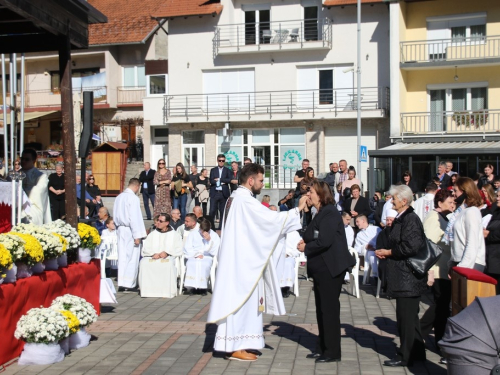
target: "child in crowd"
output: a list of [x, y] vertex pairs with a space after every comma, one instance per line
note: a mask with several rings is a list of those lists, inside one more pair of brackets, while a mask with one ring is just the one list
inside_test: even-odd
[[262, 199], [261, 203], [268, 208], [269, 208], [270, 204], [270, 196], [268, 195], [264, 195]]
[[[103, 246], [102, 250], [106, 249], [108, 256], [112, 254], [117, 254], [117, 237], [116, 228], [112, 217], [108, 217], [105, 222], [106, 229], [103, 230], [101, 236], [101, 246]], [[107, 258], [105, 267], [108, 269], [110, 268], [116, 270], [118, 267], [118, 259], [108, 260]]]
[[497, 192], [500, 191], [500, 178], [495, 178], [493, 182], [494, 188], [495, 193], [499, 193]]

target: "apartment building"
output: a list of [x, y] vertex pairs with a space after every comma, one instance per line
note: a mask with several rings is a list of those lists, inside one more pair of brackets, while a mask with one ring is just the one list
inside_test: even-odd
[[390, 135], [393, 145], [383, 149], [370, 151], [370, 162], [373, 167], [373, 189], [386, 189], [390, 183], [400, 181], [405, 170], [412, 172], [422, 191], [426, 182], [436, 173], [437, 163], [448, 159], [454, 163], [454, 170], [465, 176], [472, 176], [478, 171], [482, 172], [486, 164], [492, 164], [498, 174], [500, 147], [500, 9], [496, 0], [436, 0], [432, 1], [399, 1], [390, 4], [390, 28], [391, 106]]
[[[167, 73], [167, 34], [162, 28], [163, 23], [151, 18], [151, 14], [158, 6], [158, 2], [153, 0], [144, 0], [139, 3], [126, 0], [88, 0], [92, 5], [108, 17], [108, 23], [89, 25], [89, 49], [72, 51], [72, 78], [76, 146], [81, 132], [81, 119], [82, 95], [83, 91], [92, 91], [94, 95], [94, 132], [102, 141], [127, 142], [131, 149], [130, 157], [134, 156], [136, 142], [143, 137], [143, 98], [150, 93], [164, 92], [165, 80], [155, 76], [151, 79], [148, 73]], [[47, 166], [53, 168], [54, 162], [50, 160], [62, 147], [61, 101], [58, 56], [56, 52], [26, 54], [25, 83], [25, 142], [40, 151], [48, 162]], [[19, 109], [21, 98], [20, 55], [18, 56], [16, 105]], [[10, 106], [10, 92], [5, 99]]]
[[[182, 161], [185, 165], [214, 166], [217, 153], [225, 153], [227, 161], [243, 161], [244, 156], [266, 166], [266, 187], [292, 187], [293, 175], [303, 159], [308, 158], [316, 172], [327, 172], [329, 163], [345, 158], [350, 165], [356, 165], [356, 112], [358, 100], [362, 111], [362, 144], [376, 150], [389, 144], [388, 104], [389, 100], [389, 6], [381, 1], [363, 1], [362, 54], [362, 87], [360, 99], [356, 92], [356, 0], [275, 0], [259, 1], [231, 0], [211, 1], [173, 1], [158, 8], [153, 15], [166, 22], [165, 27], [168, 31], [168, 84], [166, 95], [149, 95], [144, 100], [145, 153], [153, 161], [165, 156], [170, 166]], [[363, 169], [359, 175], [367, 187], [367, 163], [363, 163]]]

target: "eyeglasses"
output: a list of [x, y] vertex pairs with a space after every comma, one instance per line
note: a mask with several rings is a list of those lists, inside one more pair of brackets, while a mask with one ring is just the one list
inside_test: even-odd
[[92, 177], [88, 178], [88, 180], [95, 180], [93, 179], [95, 178]]
[[158, 165], [165, 165], [165, 162], [159, 162]]
[[164, 220], [157, 219], [156, 221], [159, 223], [164, 223], [168, 221]]
[[218, 162], [225, 162], [225, 160], [221, 159], [219, 159]]

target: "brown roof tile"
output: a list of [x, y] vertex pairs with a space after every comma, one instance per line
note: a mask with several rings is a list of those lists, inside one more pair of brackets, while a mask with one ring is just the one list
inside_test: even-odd
[[[326, 0], [323, 4], [324, 7], [333, 6], [355, 5], [357, 4], [357, 0]], [[367, 4], [380, 3], [387, 2], [390, 0], [361, 0], [362, 5], [363, 4]]]
[[161, 6], [155, 12], [154, 16], [160, 18], [168, 18], [179, 17], [194, 16], [216, 14], [220, 14], [223, 7], [220, 3], [220, 0], [164, 0]]
[[118, 44], [140, 42], [144, 40], [158, 24], [157, 21], [151, 18], [154, 12], [160, 5], [159, 0], [88, 0], [90, 4], [108, 17], [108, 22], [103, 24], [95, 24], [89, 25], [89, 45]]

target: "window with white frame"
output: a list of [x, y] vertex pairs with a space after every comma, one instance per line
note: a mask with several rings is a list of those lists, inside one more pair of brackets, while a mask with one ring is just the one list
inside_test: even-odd
[[123, 86], [128, 87], [146, 87], [146, 82], [145, 67], [138, 65], [136, 66], [123, 66]]
[[450, 111], [455, 112], [480, 111], [488, 108], [488, 96], [487, 83], [472, 83], [468, 84], [434, 85], [428, 85], [429, 107], [431, 112], [437, 112]]
[[251, 45], [269, 43], [271, 42], [272, 33], [270, 25], [271, 17], [270, 4], [242, 4], [243, 16], [243, 21], [245, 25], [245, 31], [244, 35], [245, 45]]
[[453, 43], [460, 43], [466, 41], [469, 37], [471, 41], [484, 41], [486, 34], [486, 15], [485, 11], [480, 13], [453, 15], [447, 16], [427, 17], [427, 40], [451, 39]]

